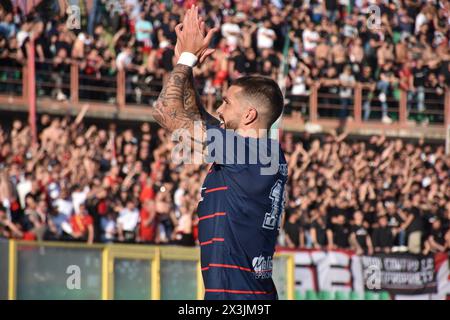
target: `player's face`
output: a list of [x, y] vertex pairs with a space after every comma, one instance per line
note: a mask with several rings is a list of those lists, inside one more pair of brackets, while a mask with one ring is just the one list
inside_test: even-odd
[[227, 129], [238, 130], [243, 114], [243, 109], [239, 100], [238, 94], [242, 88], [235, 86], [231, 86], [223, 97], [223, 101], [221, 105], [217, 110], [218, 115], [221, 122], [221, 128]]

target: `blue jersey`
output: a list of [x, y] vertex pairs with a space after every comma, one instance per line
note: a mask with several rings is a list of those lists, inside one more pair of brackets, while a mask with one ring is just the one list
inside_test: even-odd
[[[240, 139], [246, 152], [245, 161], [239, 161], [238, 156], [232, 153], [240, 147], [228, 145], [230, 137], [228, 130], [208, 126], [208, 140], [211, 141], [210, 129], [214, 128], [227, 142], [220, 143], [224, 148], [223, 153], [215, 149], [214, 161], [203, 183], [201, 194], [202, 198], [198, 205], [199, 227], [199, 240], [201, 248], [201, 267], [205, 289], [205, 299], [219, 299], [223, 300], [234, 299], [278, 299], [277, 293], [272, 277], [272, 263], [284, 206], [284, 192], [287, 179], [287, 165], [279, 143], [270, 139], [243, 138], [233, 133], [235, 137]], [[250, 154], [256, 150], [262, 150], [269, 155], [275, 170], [268, 174], [260, 169], [270, 167], [259, 159], [252, 162]], [[258, 144], [263, 140], [271, 142]], [[214, 153], [209, 145], [209, 153]], [[258, 149], [254, 149], [256, 143]]]

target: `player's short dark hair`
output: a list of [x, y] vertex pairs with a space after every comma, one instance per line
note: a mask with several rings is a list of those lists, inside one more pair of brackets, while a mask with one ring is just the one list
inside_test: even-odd
[[232, 85], [242, 88], [241, 94], [253, 101], [262, 102], [268, 109], [268, 124], [271, 125], [279, 118], [283, 111], [284, 101], [283, 95], [279, 86], [273, 79], [262, 76], [244, 76], [235, 80]]

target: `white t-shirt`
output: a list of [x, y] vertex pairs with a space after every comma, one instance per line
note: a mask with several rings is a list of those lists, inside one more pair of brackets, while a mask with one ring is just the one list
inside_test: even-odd
[[307, 93], [306, 86], [306, 78], [303, 76], [298, 76], [293, 80], [292, 94], [297, 95], [303, 95]]
[[25, 198], [27, 194], [31, 191], [32, 187], [32, 182], [28, 180], [25, 180], [18, 183], [16, 188], [18, 193], [20, 204], [22, 208], [25, 208]]
[[111, 240], [114, 238], [114, 234], [116, 229], [116, 223], [114, 220], [103, 217], [101, 220], [101, 228], [102, 230], [105, 234], [105, 239]]
[[127, 52], [123, 51], [119, 53], [116, 59], [116, 63], [118, 68], [121, 69], [123, 69], [130, 65], [132, 62], [132, 57]]
[[81, 204], [84, 204], [85, 200], [86, 202], [87, 195], [90, 189], [87, 185], [82, 191], [78, 192], [73, 192], [72, 195], [72, 201], [75, 212], [78, 212], [80, 203]]
[[131, 8], [130, 18], [133, 20], [137, 20], [141, 11], [141, 7], [139, 1], [137, 0], [126, 0], [125, 3], [126, 6]]
[[275, 36], [276, 34], [274, 30], [267, 28], [263, 27], [259, 27], [261, 28], [258, 28], [257, 37], [257, 45], [259, 49], [269, 49], [273, 47], [274, 41], [271, 37]]
[[313, 30], [305, 29], [302, 35], [302, 38], [305, 50], [309, 52], [309, 51], [313, 51], [316, 47], [317, 46], [317, 42], [319, 39], [319, 33]]
[[427, 19], [425, 15], [423, 13], [419, 13], [416, 17], [415, 26], [415, 33], [419, 32], [420, 28], [423, 24], [427, 23]]
[[64, 223], [67, 223], [69, 217], [64, 214], [59, 213], [59, 214], [50, 218], [54, 224], [57, 230], [57, 234], [61, 234], [63, 229], [62, 227]]
[[232, 23], [226, 23], [221, 26], [221, 31], [227, 42], [227, 45], [231, 47], [236, 47], [238, 44], [239, 40], [239, 36], [231, 33], [235, 33], [240, 34], [241, 31], [239, 25]]
[[138, 209], [130, 210], [127, 208], [125, 208], [120, 211], [119, 216], [117, 219], [117, 223], [122, 225], [122, 229], [125, 231], [134, 231], [136, 228], [137, 224], [139, 221], [139, 213]]
[[[341, 98], [350, 98], [352, 95], [352, 88], [348, 87], [341, 86], [339, 94]], [[339, 76], [339, 80], [347, 83], [347, 84], [351, 85], [355, 83], [355, 79], [353, 75], [350, 75], [342, 74]]]
[[58, 199], [54, 201], [54, 205], [57, 210], [58, 214], [62, 214], [68, 218], [70, 217], [73, 211], [73, 205], [72, 201], [67, 200], [59, 198], [60, 199]]

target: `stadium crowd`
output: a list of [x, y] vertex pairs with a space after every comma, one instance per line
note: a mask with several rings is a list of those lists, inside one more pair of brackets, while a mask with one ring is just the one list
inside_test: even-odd
[[[77, 62], [80, 70], [80, 99], [98, 99], [115, 103], [116, 71], [126, 69], [126, 82], [127, 102], [148, 104], [157, 95], [166, 76], [173, 66], [174, 46], [176, 41], [175, 26], [180, 22], [187, 7], [195, 3], [199, 5], [206, 21], [207, 28], [221, 27], [211, 43], [216, 50], [215, 54], [194, 72], [210, 111], [229, 82], [244, 74], [258, 73], [276, 78], [286, 61], [286, 84], [290, 102], [289, 112], [305, 112], [306, 100], [313, 82], [319, 86], [320, 104], [336, 107], [319, 111], [321, 116], [347, 117], [352, 103], [354, 86], [358, 82], [363, 84], [363, 119], [374, 118], [373, 107], [379, 107], [383, 122], [391, 122], [388, 108], [398, 106], [399, 89], [408, 91], [408, 110], [420, 114], [427, 110], [442, 109], [445, 89], [450, 82], [450, 2], [446, 0], [401, 0], [397, 1], [375, 0], [304, 0], [265, 0], [245, 1], [241, 0], [211, 1], [184, 0], [164, 1], [122, 0], [114, 1], [99, 0], [77, 2], [80, 6], [80, 20], [74, 12], [66, 15], [67, 3], [63, 1], [43, 1], [27, 16], [18, 6], [5, 6], [0, 9], [0, 67], [20, 66], [26, 55], [25, 44], [30, 35], [35, 39], [37, 70], [38, 95], [51, 95], [59, 100], [66, 100], [70, 93], [67, 86], [71, 62]], [[20, 75], [12, 71], [1, 71], [2, 79], [17, 80]], [[0, 91], [15, 91], [15, 87], [2, 84]], [[94, 3], [88, 10], [85, 3]], [[418, 118], [428, 122], [427, 117]]]
[[[198, 220], [196, 210], [202, 182], [209, 165], [177, 165], [172, 159], [174, 144], [164, 129], [144, 123], [136, 129], [119, 129], [113, 122], [104, 128], [100, 125], [86, 125], [83, 119], [86, 108], [75, 118], [53, 118], [44, 114], [39, 121], [39, 140], [35, 146], [31, 143], [29, 126], [19, 120], [0, 129], [0, 237], [33, 240], [57, 240], [95, 242], [147, 243], [193, 245], [198, 244], [197, 234]], [[406, 250], [413, 253], [447, 251], [450, 247], [450, 156], [446, 156], [442, 145], [431, 145], [422, 140], [415, 143], [373, 135], [368, 141], [350, 139], [345, 132], [337, 136], [335, 131], [319, 136], [304, 134], [299, 139], [291, 133], [283, 133], [281, 142], [287, 156], [289, 175], [285, 212], [278, 244], [290, 248], [353, 249], [359, 254], [397, 250]]]
[[[26, 14], [15, 5], [0, 4], [0, 93], [21, 90], [12, 80], [19, 80], [21, 75], [9, 68], [20, 67], [26, 59], [25, 45], [31, 36], [35, 41], [38, 95], [50, 95], [63, 102], [71, 94], [67, 86], [71, 63], [77, 63], [80, 70], [80, 99], [98, 99], [114, 103], [117, 70], [126, 70], [127, 102], [151, 104], [174, 63], [175, 25], [179, 23], [187, 7], [196, 2], [202, 8], [208, 28], [219, 25], [221, 31], [213, 39], [214, 55], [195, 70], [195, 78], [210, 112], [228, 83], [244, 74], [259, 73], [277, 79], [286, 61], [286, 87], [290, 102], [286, 112], [301, 112], [313, 83], [319, 86], [322, 105], [339, 105], [337, 110], [321, 110], [321, 116], [348, 117], [356, 83], [363, 83], [363, 119], [374, 118], [373, 106], [380, 106], [382, 121], [390, 122], [388, 111], [400, 88], [408, 92], [408, 109], [420, 112], [442, 107], [445, 89], [450, 83], [450, 6], [449, 0], [349, 1], [325, 0], [298, 1], [230, 1], [187, 1], [98, 0], [89, 11], [81, 7], [79, 29], [76, 21], [67, 16], [63, 1], [42, 1], [33, 12]], [[158, 243], [197, 244], [198, 218], [195, 213], [200, 187], [208, 167], [194, 165], [176, 166], [169, 157], [174, 146], [165, 130], [144, 123], [138, 130], [121, 130], [113, 122], [107, 128], [86, 125], [83, 120], [84, 111], [76, 119], [42, 116], [39, 122], [39, 140], [37, 145], [31, 145], [29, 126], [18, 120], [0, 129], [0, 237], [35, 240], [39, 239], [96, 242]], [[374, 135], [367, 141], [355, 140], [333, 132], [317, 137], [306, 134], [298, 141], [290, 132], [283, 135], [282, 142], [288, 157], [290, 175], [285, 217], [279, 242], [281, 246], [331, 249], [349, 248], [361, 253], [407, 250], [414, 253], [450, 250], [450, 157], [445, 155], [443, 146], [428, 145], [422, 140], [415, 144]], [[376, 5], [380, 12], [380, 19], [369, 12], [370, 5]]]

